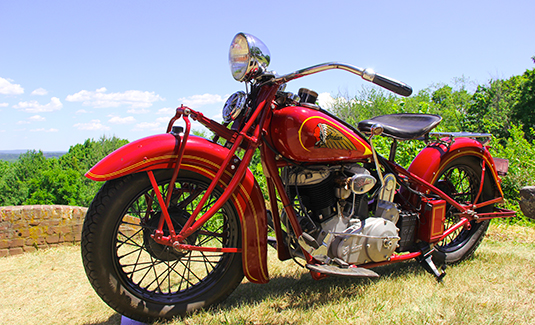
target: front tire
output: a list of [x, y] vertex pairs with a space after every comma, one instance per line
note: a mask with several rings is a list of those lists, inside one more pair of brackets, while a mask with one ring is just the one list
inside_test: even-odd
[[[440, 173], [434, 185], [458, 202], [462, 204], [466, 204], [474, 202], [479, 191], [482, 172], [481, 161], [473, 157], [460, 157], [449, 163]], [[444, 239], [437, 244], [436, 248], [445, 254], [445, 263], [450, 264], [457, 263], [467, 259], [471, 256], [480, 244], [483, 239], [489, 225], [490, 220], [479, 222], [472, 220], [469, 227], [460, 228]], [[482, 202], [487, 201], [493, 198], [493, 185], [489, 176], [485, 173], [483, 188], [478, 202]], [[460, 218], [456, 215], [459, 211], [451, 205], [447, 203], [446, 210], [445, 230], [459, 222]], [[493, 205], [488, 205], [475, 211], [480, 213], [493, 211]]]
[[[220, 302], [234, 290], [243, 278], [241, 253], [218, 253], [191, 251], [179, 252], [170, 247], [156, 243], [150, 236], [157, 227], [161, 212], [147, 174], [139, 173], [106, 182], [92, 202], [85, 219], [82, 232], [82, 257], [86, 273], [94, 289], [107, 304], [121, 314], [140, 321], [149, 321], [161, 318], [170, 318]], [[211, 247], [241, 247], [240, 219], [232, 202], [228, 201], [201, 229], [186, 239], [187, 244]], [[212, 181], [201, 175], [190, 171], [180, 171], [176, 181], [169, 210], [175, 231], [179, 232]], [[157, 170], [154, 174], [164, 198], [172, 174], [172, 170]], [[206, 212], [222, 193], [222, 189], [216, 188], [200, 213]], [[169, 234], [164, 224], [164, 234]]]

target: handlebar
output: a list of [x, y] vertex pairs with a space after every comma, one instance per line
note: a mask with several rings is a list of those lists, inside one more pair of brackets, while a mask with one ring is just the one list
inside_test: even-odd
[[274, 79], [273, 81], [281, 84], [296, 79], [309, 75], [328, 70], [339, 69], [347, 71], [360, 76], [364, 79], [402, 96], [410, 96], [412, 93], [412, 88], [406, 84], [397, 80], [377, 74], [371, 69], [362, 69], [358, 67], [347, 64], [335, 62], [329, 62], [302, 69], [282, 76]]

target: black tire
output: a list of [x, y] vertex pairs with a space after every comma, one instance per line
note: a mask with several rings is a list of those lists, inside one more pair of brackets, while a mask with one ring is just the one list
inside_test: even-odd
[[[480, 188], [480, 182], [482, 173], [481, 160], [474, 157], [462, 157], [454, 160], [447, 165], [440, 173], [434, 185], [453, 198], [460, 203], [472, 203], [476, 198]], [[491, 220], [481, 222], [471, 221], [469, 229], [465, 228], [461, 228], [457, 230], [437, 244], [436, 248], [445, 253], [445, 260], [446, 264], [451, 264], [460, 262], [470, 257], [478, 247], [483, 239]], [[493, 198], [493, 185], [487, 171], [485, 177], [482, 191], [478, 202], [482, 202], [487, 201]], [[446, 211], [445, 230], [454, 225], [460, 220], [459, 216], [454, 214], [459, 212], [456, 208], [447, 203]], [[479, 213], [486, 212], [491, 212], [493, 209], [493, 204], [476, 210]]]
[[[217, 303], [227, 297], [239, 284], [243, 277], [241, 253], [179, 252], [168, 246], [158, 244], [149, 236], [156, 227], [161, 212], [147, 174], [143, 172], [106, 182], [93, 200], [85, 218], [82, 233], [82, 255], [85, 271], [94, 289], [107, 304], [119, 313], [133, 319], [146, 322], [162, 318], [166, 319]], [[217, 247], [241, 247], [241, 233], [239, 216], [230, 200], [201, 229], [186, 240], [190, 245]], [[205, 177], [189, 171], [181, 171], [178, 176], [169, 209], [175, 230], [179, 231], [196, 206], [211, 181]], [[154, 175], [164, 196], [173, 170], [157, 170]], [[223, 192], [216, 188], [201, 213], [206, 211]]]

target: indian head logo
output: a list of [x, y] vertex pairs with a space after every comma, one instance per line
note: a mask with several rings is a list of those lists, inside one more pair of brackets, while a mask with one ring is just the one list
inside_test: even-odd
[[328, 124], [318, 123], [314, 131], [314, 136], [316, 139], [314, 146], [320, 148], [340, 149], [351, 150], [357, 150], [354, 144], [345, 136], [338, 130]]

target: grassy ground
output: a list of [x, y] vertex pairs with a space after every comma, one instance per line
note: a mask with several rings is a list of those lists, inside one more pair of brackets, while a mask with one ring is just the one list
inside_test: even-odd
[[[404, 263], [375, 269], [382, 276], [378, 279], [329, 278], [319, 281], [312, 280], [307, 272], [291, 261], [279, 262], [272, 250], [270, 254], [271, 283], [264, 285], [256, 285], [244, 281], [224, 303], [209, 310], [198, 312], [185, 318], [162, 324], [402, 324], [535, 324], [535, 228], [499, 225], [491, 227], [485, 239], [473, 258], [459, 265], [449, 267], [443, 284], [437, 284], [434, 278], [413, 262]], [[122, 318], [100, 300], [85, 278], [78, 247], [61, 247], [39, 252], [0, 259], [0, 324], [120, 324]]]

